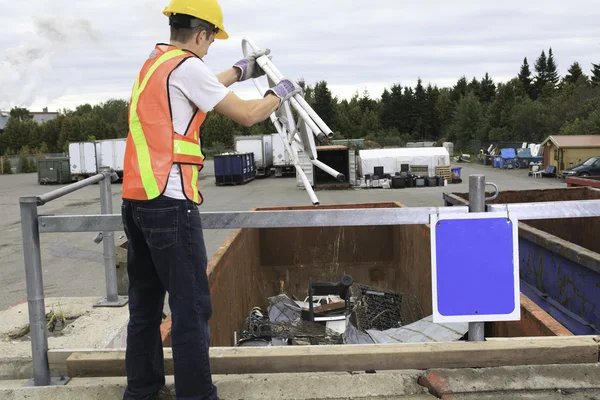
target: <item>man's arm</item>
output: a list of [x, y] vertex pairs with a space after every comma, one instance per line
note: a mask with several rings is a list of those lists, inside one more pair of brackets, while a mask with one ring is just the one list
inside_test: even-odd
[[238, 82], [238, 81], [240, 77], [241, 71], [240, 69], [235, 67], [232, 67], [216, 75], [220, 83], [227, 87], [231, 86], [234, 83]]
[[267, 90], [263, 99], [253, 100], [241, 100], [238, 96], [231, 92], [224, 97], [214, 108], [215, 111], [230, 118], [236, 122], [244, 126], [249, 127], [266, 119], [286, 101], [297, 93], [302, 93], [302, 89], [294, 82], [287, 79], [283, 79], [274, 87]]
[[280, 98], [272, 93], [262, 99], [250, 100], [243, 100], [231, 92], [213, 108], [215, 111], [230, 118], [237, 123], [246, 127], [249, 127], [266, 119], [280, 106]]

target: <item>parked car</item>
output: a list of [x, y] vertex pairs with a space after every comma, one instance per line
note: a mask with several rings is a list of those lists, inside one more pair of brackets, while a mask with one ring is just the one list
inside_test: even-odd
[[591, 157], [581, 164], [564, 170], [561, 174], [563, 179], [569, 176], [583, 176], [581, 177], [590, 176], [600, 176], [600, 156], [594, 156], [596, 157]]

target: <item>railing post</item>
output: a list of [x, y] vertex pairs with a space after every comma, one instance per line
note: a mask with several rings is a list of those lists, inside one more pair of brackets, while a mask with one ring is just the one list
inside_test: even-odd
[[33, 385], [38, 386], [48, 386], [51, 382], [51, 378], [47, 356], [48, 348], [48, 342], [46, 328], [46, 322], [40, 247], [40, 238], [38, 224], [37, 196], [20, 197], [20, 208], [25, 270], [28, 307], [32, 352], [33, 374]]
[[[103, 242], [103, 252], [105, 268], [106, 292], [106, 298], [100, 300], [95, 306], [98, 307], [120, 307], [125, 305], [128, 301], [127, 296], [118, 296], [118, 289], [116, 267], [116, 261], [114, 231], [103, 231], [101, 234], [101, 239]], [[100, 188], [100, 192], [101, 214], [112, 214], [112, 190], [111, 181], [114, 173], [110, 167], [103, 166], [99, 168], [99, 173], [104, 174], [104, 179], [99, 182]]]
[[[485, 175], [481, 174], [473, 174], [469, 176], [469, 212], [485, 212]], [[484, 328], [484, 322], [470, 322], [468, 329], [468, 341], [485, 341]]]

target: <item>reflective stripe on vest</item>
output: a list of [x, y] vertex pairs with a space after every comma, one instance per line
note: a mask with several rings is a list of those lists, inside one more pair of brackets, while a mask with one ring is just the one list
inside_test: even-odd
[[164, 54], [151, 66], [140, 85], [138, 76], [135, 83], [132, 96], [130, 111], [130, 130], [136, 150], [141, 180], [148, 198], [154, 198], [160, 195], [160, 193], [152, 167], [148, 145], [137, 112], [137, 107], [140, 96], [144, 90], [150, 78], [157, 68], [163, 63], [175, 57], [187, 54], [183, 51], [179, 50], [173, 50]]
[[173, 148], [174, 156], [174, 162], [184, 163], [191, 164], [203, 164], [204, 157], [201, 151], [200, 147], [197, 142], [191, 141], [185, 137], [174, 139], [174, 144]]
[[193, 190], [193, 194], [194, 198], [192, 200], [196, 203], [200, 202], [199, 201], [198, 181], [198, 169], [195, 165], [191, 166], [192, 170], [192, 178], [191, 185]]

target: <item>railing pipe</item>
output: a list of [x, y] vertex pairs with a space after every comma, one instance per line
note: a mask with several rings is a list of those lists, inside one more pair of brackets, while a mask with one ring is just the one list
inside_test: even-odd
[[[101, 301], [98, 305], [108, 305], [117, 304], [119, 299], [118, 295], [118, 291], [116, 267], [116, 260], [114, 236], [114, 231], [102, 231], [103, 251], [105, 270], [106, 292], [107, 294], [105, 302]], [[112, 214], [112, 192], [111, 177], [112, 171], [110, 167], [101, 166], [99, 170], [101, 174], [105, 177], [100, 184], [100, 194], [101, 212], [104, 216]]]
[[26, 283], [33, 367], [33, 381], [35, 386], [45, 386], [50, 385], [51, 379], [47, 356], [48, 348], [48, 342], [46, 328], [46, 318], [40, 246], [40, 239], [38, 223], [38, 197], [34, 196], [20, 197], [20, 207]]
[[105, 178], [104, 174], [99, 173], [93, 176], [87, 178], [80, 181], [63, 187], [39, 196], [37, 196], [37, 205], [43, 205], [51, 201], [59, 198], [76, 191], [80, 189], [99, 182]]

